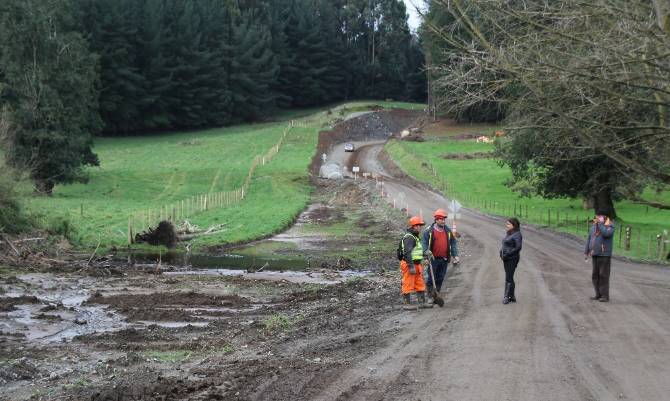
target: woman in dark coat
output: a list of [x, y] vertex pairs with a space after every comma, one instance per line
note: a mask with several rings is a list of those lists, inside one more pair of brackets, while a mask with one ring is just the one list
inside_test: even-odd
[[507, 304], [510, 302], [516, 302], [515, 293], [515, 284], [513, 279], [514, 273], [519, 262], [522, 245], [522, 237], [520, 229], [520, 223], [517, 218], [513, 217], [507, 220], [506, 225], [506, 234], [502, 241], [502, 247], [500, 251], [500, 255], [504, 265], [505, 273], [505, 290], [502, 303]]

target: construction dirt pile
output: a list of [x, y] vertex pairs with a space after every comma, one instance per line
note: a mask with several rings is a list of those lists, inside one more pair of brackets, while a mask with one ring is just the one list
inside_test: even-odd
[[317, 150], [310, 166], [310, 171], [317, 175], [322, 162], [321, 157], [322, 153], [328, 153], [329, 149], [335, 144], [354, 141], [359, 141], [380, 140], [387, 139], [394, 135], [399, 135], [400, 132], [410, 126], [418, 124], [423, 117], [423, 113], [419, 111], [408, 110], [404, 109], [391, 109], [374, 111], [340, 122], [331, 130], [325, 130], [320, 132]]

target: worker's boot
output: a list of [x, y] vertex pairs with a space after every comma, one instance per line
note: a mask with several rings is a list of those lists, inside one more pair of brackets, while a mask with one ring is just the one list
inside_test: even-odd
[[515, 285], [513, 282], [511, 285], [509, 297], [509, 301], [511, 302], [516, 303], [515, 292]]
[[505, 289], [504, 296], [502, 302], [504, 304], [508, 304], [510, 301], [510, 295], [511, 287], [511, 283], [506, 283], [505, 285]]
[[416, 306], [412, 305], [411, 300], [411, 294], [403, 294], [402, 299], [403, 297], [403, 302], [402, 300], [404, 310], [416, 310], [417, 308]]
[[432, 308], [433, 306], [433, 304], [428, 304], [426, 301], [425, 292], [417, 292], [417, 298], [419, 306], [419, 308], [425, 309], [428, 308]]

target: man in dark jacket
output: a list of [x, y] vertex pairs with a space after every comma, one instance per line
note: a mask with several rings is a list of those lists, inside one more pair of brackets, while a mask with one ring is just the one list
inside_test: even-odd
[[[455, 236], [446, 223], [447, 212], [441, 209], [437, 209], [434, 213], [434, 222], [423, 232], [422, 239], [422, 246], [430, 262], [435, 281], [435, 291], [440, 292], [447, 271], [448, 265], [452, 257], [455, 264], [459, 262], [458, 255], [457, 242]], [[425, 280], [428, 294], [431, 294], [433, 289], [433, 281], [431, 277], [431, 269], [426, 269], [427, 272]]]
[[614, 233], [615, 226], [605, 214], [596, 214], [586, 242], [584, 254], [586, 259], [591, 256], [592, 263], [592, 281], [595, 291], [595, 295], [590, 299], [605, 302], [609, 302], [609, 281], [611, 266], [611, 261]]

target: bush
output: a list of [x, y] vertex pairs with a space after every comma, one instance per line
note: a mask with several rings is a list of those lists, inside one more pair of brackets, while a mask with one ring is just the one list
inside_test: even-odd
[[71, 240], [76, 231], [69, 219], [61, 216], [57, 216], [52, 218], [48, 221], [46, 229], [50, 234], [55, 235], [59, 235]]
[[27, 218], [22, 211], [19, 196], [15, 189], [16, 182], [12, 171], [3, 165], [0, 174], [0, 232], [13, 233], [18, 233], [29, 228], [30, 224]]

